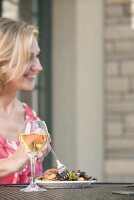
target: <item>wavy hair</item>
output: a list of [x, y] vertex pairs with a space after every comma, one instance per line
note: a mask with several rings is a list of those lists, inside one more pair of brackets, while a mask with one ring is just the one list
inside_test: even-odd
[[[32, 41], [34, 37], [38, 37], [38, 28], [25, 22], [20, 20], [18, 21], [12, 19], [0, 17], [0, 91], [2, 91], [5, 87], [8, 82], [15, 78], [18, 78], [23, 74], [26, 69], [28, 61], [30, 58], [30, 51], [32, 43]], [[7, 78], [6, 73], [12, 68], [14, 68], [13, 73], [8, 76]]]

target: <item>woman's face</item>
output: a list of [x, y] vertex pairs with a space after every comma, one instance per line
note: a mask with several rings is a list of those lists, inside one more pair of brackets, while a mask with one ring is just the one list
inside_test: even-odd
[[32, 42], [31, 51], [31, 56], [29, 61], [28, 62], [27, 68], [23, 75], [19, 78], [11, 80], [8, 84], [7, 86], [10, 85], [10, 90], [12, 89], [17, 91], [18, 90], [24, 90], [29, 91], [33, 89], [34, 88], [37, 74], [42, 70], [42, 66], [41, 65], [38, 57], [40, 50], [36, 39], [34, 38]]

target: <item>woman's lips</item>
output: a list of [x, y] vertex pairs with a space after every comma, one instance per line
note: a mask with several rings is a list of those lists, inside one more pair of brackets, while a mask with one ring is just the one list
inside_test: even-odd
[[25, 78], [31, 81], [36, 79], [34, 78], [37, 76], [33, 75], [29, 75], [28, 74], [24, 75]]

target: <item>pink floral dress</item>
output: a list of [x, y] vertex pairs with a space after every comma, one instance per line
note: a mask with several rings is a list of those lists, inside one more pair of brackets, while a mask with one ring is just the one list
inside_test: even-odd
[[[9, 175], [5, 177], [0, 178], [0, 184], [12, 184], [25, 183], [29, 183], [29, 178], [31, 174], [30, 171], [30, 164], [26, 166], [21, 172], [17, 172]], [[1, 132], [0, 134], [0, 159], [3, 158], [7, 158], [12, 156], [13, 154], [17, 149], [20, 144], [19, 141], [10, 141], [3, 136]], [[23, 106], [25, 110], [25, 119], [28, 120], [35, 120], [39, 119], [35, 111], [28, 106], [27, 104], [23, 103]], [[36, 169], [36, 176], [41, 176], [42, 174], [42, 164], [41, 162], [37, 162]]]

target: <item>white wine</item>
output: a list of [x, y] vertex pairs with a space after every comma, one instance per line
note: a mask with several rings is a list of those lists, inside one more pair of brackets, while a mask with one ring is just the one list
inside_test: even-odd
[[[30, 185], [26, 188], [20, 190], [23, 191], [27, 192], [36, 191], [42, 191], [46, 190], [44, 188], [40, 188], [36, 183], [35, 177], [36, 173], [36, 162], [37, 158], [40, 158], [42, 160], [45, 155], [43, 155], [43, 150], [45, 150], [44, 148], [48, 143], [49, 145], [49, 136], [48, 132], [47, 127], [44, 121], [38, 120], [33, 121], [31, 120], [26, 120], [23, 124], [19, 131], [19, 135], [18, 136], [21, 146], [24, 147], [25, 150], [29, 158], [31, 169], [31, 178]], [[41, 152], [42, 150], [42, 154]]]
[[48, 136], [48, 134], [44, 133], [40, 133], [36, 134], [36, 133], [29, 134], [25, 134], [21, 133], [20, 135], [19, 133], [19, 138], [20, 142], [24, 147], [26, 151], [26, 152], [31, 153], [38, 153], [44, 146], [47, 142]]

